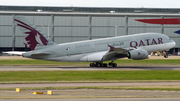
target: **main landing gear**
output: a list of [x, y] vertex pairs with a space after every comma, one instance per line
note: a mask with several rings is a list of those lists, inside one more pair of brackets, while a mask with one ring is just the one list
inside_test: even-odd
[[114, 61], [110, 62], [109, 64], [100, 62], [90, 63], [90, 67], [107, 67], [108, 65], [113, 67], [117, 67], [117, 64], [115, 63], [112, 62]]

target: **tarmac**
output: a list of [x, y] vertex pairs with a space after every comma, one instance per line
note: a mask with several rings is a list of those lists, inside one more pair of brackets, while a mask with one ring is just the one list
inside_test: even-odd
[[[180, 91], [169, 91], [147, 90], [126, 90], [108, 89], [68, 89], [64, 90], [53, 90], [52, 89], [53, 93], [52, 95], [47, 95], [47, 90], [21, 90], [21, 92], [15, 92], [15, 90], [0, 90], [0, 98], [3, 99], [47, 99], [45, 98], [52, 99], [65, 99], [72, 98], [74, 99], [79, 98], [77, 99], [84, 98], [161, 98], [165, 97], [170, 98], [180, 98]], [[32, 94], [32, 92], [43, 92], [43, 94]]]
[[71, 98], [67, 99], [0, 99], [0, 101], [33, 101], [31, 100], [36, 101], [180, 101], [180, 98], [76, 98], [74, 99]]

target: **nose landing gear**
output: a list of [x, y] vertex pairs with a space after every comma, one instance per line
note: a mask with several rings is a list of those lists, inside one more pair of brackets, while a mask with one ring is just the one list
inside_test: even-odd
[[168, 58], [168, 52], [165, 51], [164, 58]]

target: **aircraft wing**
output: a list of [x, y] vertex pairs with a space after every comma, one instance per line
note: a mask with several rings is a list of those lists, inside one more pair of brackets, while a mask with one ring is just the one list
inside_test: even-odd
[[12, 55], [22, 55], [22, 54], [27, 52], [22, 51], [9, 51], [7, 52], [3, 52], [1, 53], [6, 53]]
[[134, 50], [134, 48], [124, 48], [118, 47], [116, 48], [112, 46], [108, 45], [110, 48], [110, 49], [103, 57], [103, 59], [108, 60], [108, 59], [117, 58], [123, 58], [127, 56], [127, 52], [132, 51], [130, 50]]

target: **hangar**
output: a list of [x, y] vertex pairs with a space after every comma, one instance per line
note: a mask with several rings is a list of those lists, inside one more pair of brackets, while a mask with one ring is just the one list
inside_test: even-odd
[[147, 8], [105, 8], [69, 7], [40, 7], [18, 6], [0, 6], [0, 52], [5, 51], [27, 51], [31, 49], [25, 48], [24, 43], [24, 35], [20, 31], [13, 20], [13, 17], [17, 15], [23, 15], [34, 24], [45, 34], [56, 43], [64, 43], [84, 40], [88, 40], [100, 38], [128, 35], [140, 33], [153, 32], [162, 33], [168, 36], [176, 42], [176, 46], [169, 52], [174, 55], [180, 55], [179, 50], [180, 52], [180, 35], [173, 32], [180, 30], [180, 24], [173, 25], [153, 24], [143, 23], [135, 20], [138, 19], [155, 19], [176, 18], [180, 18], [180, 14], [179, 13], [180, 9], [169, 9]]

